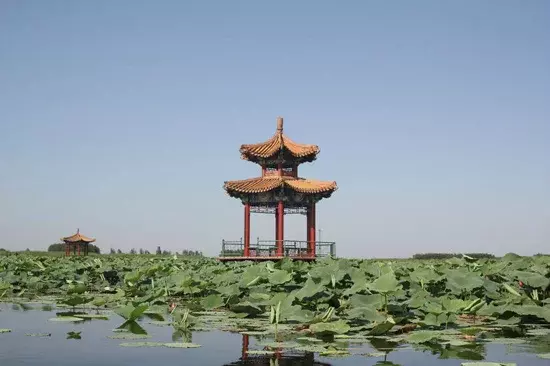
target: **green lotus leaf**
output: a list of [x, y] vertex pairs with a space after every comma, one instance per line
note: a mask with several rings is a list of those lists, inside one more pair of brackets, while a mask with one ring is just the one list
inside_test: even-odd
[[263, 313], [263, 310], [259, 307], [247, 301], [246, 301], [230, 306], [230, 310], [236, 313], [241, 313], [254, 316]]
[[386, 294], [397, 291], [402, 288], [395, 276], [392, 272], [385, 274], [381, 276], [372, 283], [368, 285], [369, 289], [375, 291], [379, 293]]
[[370, 308], [366, 307], [361, 307], [357, 308], [350, 309], [347, 314], [348, 318], [352, 319], [356, 319], [365, 320], [372, 322], [382, 322], [385, 320], [385, 316], [380, 313], [375, 309]]
[[198, 348], [202, 346], [197, 344], [192, 343], [188, 343], [184, 342], [181, 343], [175, 342], [171, 343], [165, 343], [161, 344], [165, 347], [170, 348]]
[[338, 321], [330, 322], [323, 323], [323, 322], [310, 325], [310, 330], [315, 334], [344, 334], [350, 331], [350, 327], [343, 319]]
[[273, 284], [274, 285], [280, 285], [288, 282], [293, 279], [292, 278], [292, 274], [284, 270], [274, 270], [268, 277], [269, 283]]
[[439, 332], [431, 331], [413, 331], [406, 339], [407, 343], [416, 344], [429, 342], [435, 340], [439, 338], [440, 334]]
[[82, 318], [71, 316], [58, 316], [60, 317], [50, 318], [49, 321], [56, 322], [81, 322], [85, 320]]
[[122, 317], [126, 320], [130, 321], [134, 321], [138, 319], [148, 308], [148, 304], [142, 304], [135, 307], [130, 304], [116, 309], [115, 308], [114, 312]]
[[212, 309], [216, 309], [222, 307], [224, 304], [223, 298], [220, 295], [216, 294], [212, 294], [202, 299], [201, 303], [204, 308], [207, 309], [211, 310]]

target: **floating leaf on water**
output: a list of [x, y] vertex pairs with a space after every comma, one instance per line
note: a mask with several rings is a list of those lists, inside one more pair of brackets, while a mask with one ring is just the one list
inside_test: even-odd
[[201, 347], [200, 345], [192, 343], [188, 343], [182, 342], [183, 343], [174, 342], [172, 343], [164, 343], [163, 345], [164, 347], [173, 348], [197, 348]]
[[373, 352], [369, 353], [361, 354], [363, 356], [368, 357], [372, 357], [377, 358], [386, 356], [386, 353], [384, 352]]
[[239, 333], [246, 335], [253, 335], [251, 336], [258, 335], [266, 335], [270, 333], [266, 331], [244, 331]]
[[296, 350], [304, 352], [319, 353], [323, 352], [327, 349], [326, 348], [320, 345], [315, 345], [311, 344], [313, 345], [307, 345], [301, 346], [296, 348]]
[[79, 315], [75, 315], [75, 317], [85, 319], [92, 319], [107, 320], [109, 319], [108, 316], [100, 314], [77, 314]]
[[299, 337], [295, 339], [297, 340], [296, 341], [302, 342], [315, 343], [322, 343], [324, 342], [320, 339], [311, 337]]
[[13, 331], [10, 329], [0, 329], [0, 334], [3, 333], [9, 333]]
[[161, 347], [165, 344], [161, 342], [126, 342], [128, 343], [123, 343], [119, 344], [119, 346], [124, 347]]
[[338, 349], [331, 347], [329, 347], [329, 348], [322, 352], [320, 352], [320, 356], [327, 357], [347, 356], [351, 355], [350, 354], [349, 350], [345, 349]]
[[537, 354], [537, 358], [538, 357], [542, 359], [550, 359], [550, 353], [545, 353], [547, 354]]
[[152, 325], [159, 326], [168, 326], [172, 325], [172, 322], [170, 321], [151, 321], [147, 323]]
[[413, 344], [418, 344], [428, 342], [437, 339], [440, 335], [440, 333], [433, 331], [413, 331], [406, 339], [407, 342]]
[[124, 332], [124, 333], [117, 334], [110, 336], [109, 336], [106, 338], [115, 339], [133, 340], [142, 339], [147, 339], [152, 337], [150, 335], [138, 334], [134, 334], [127, 332], [129, 333]]
[[26, 333], [25, 336], [32, 337], [51, 337], [51, 333]]
[[61, 317], [50, 318], [49, 321], [56, 322], [80, 322], [84, 321], [84, 319], [76, 317], [70, 316], [59, 316]]

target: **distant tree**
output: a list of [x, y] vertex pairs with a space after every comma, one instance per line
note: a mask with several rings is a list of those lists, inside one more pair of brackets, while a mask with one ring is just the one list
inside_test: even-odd
[[145, 254], [149, 255], [151, 253], [147, 250], [145, 250], [144, 253]]
[[122, 253], [121, 249], [118, 249], [117, 252], [118, 254], [122, 254]]
[[156, 254], [159, 255], [161, 255], [162, 254], [161, 247], [159, 246], [157, 246]]
[[136, 252], [136, 251], [133, 247], [130, 251], [130, 254], [134, 254], [135, 256]]
[[144, 251], [141, 247], [139, 250], [139, 254], [142, 255], [144, 254]]
[[169, 255], [172, 253], [169, 251], [165, 250], [161, 252], [163, 253], [161, 254], [165, 255]]
[[116, 252], [114, 248], [111, 248], [110, 250], [110, 254], [116, 254]]

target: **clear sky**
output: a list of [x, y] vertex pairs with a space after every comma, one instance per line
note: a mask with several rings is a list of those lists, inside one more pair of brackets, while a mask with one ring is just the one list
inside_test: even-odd
[[[550, 2], [546, 1], [277, 1], [35, 1], [6, 0], [0, 1], [0, 246], [8, 249], [43, 248], [76, 231], [95, 237], [101, 249], [155, 249], [157, 245], [170, 250], [195, 249], [213, 256], [219, 252], [221, 240], [242, 237], [243, 211], [240, 202], [225, 195], [223, 181], [258, 176], [260, 167], [240, 159], [239, 145], [267, 140], [275, 131], [277, 115], [285, 117], [285, 132], [296, 141], [320, 145], [319, 160], [300, 169], [301, 176], [338, 182], [339, 191], [319, 204], [317, 217], [323, 240], [336, 240], [338, 255], [352, 257], [402, 257], [426, 251], [466, 251], [531, 254], [550, 251]], [[274, 218], [264, 215], [252, 216], [252, 238], [274, 239]], [[287, 216], [285, 232], [287, 239], [305, 239], [305, 217]]]

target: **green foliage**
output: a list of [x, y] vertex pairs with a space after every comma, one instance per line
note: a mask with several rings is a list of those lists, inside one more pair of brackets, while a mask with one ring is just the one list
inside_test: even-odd
[[[340, 336], [398, 336], [403, 340], [410, 336], [410, 342], [419, 345], [452, 342], [447, 337], [466, 327], [476, 328], [477, 324], [509, 334], [521, 334], [537, 326], [541, 329], [550, 325], [550, 256], [524, 257], [508, 255], [503, 258], [479, 259], [472, 256], [455, 257], [443, 260], [416, 260], [386, 261], [328, 258], [312, 263], [287, 260], [259, 263], [242, 262], [224, 263], [200, 256], [156, 255], [118, 255], [75, 257], [11, 253], [0, 257], [0, 300], [20, 304], [46, 296], [71, 309], [73, 315], [56, 317], [55, 321], [83, 322], [74, 308], [86, 309], [111, 308], [125, 321], [119, 328], [138, 334], [147, 334], [137, 321], [148, 318], [158, 323], [167, 323], [174, 327], [174, 338], [183, 338], [185, 343], [190, 343], [189, 330], [220, 328], [239, 331], [285, 335], [301, 329], [320, 338]], [[398, 333], [411, 323], [417, 328], [410, 335]]]

